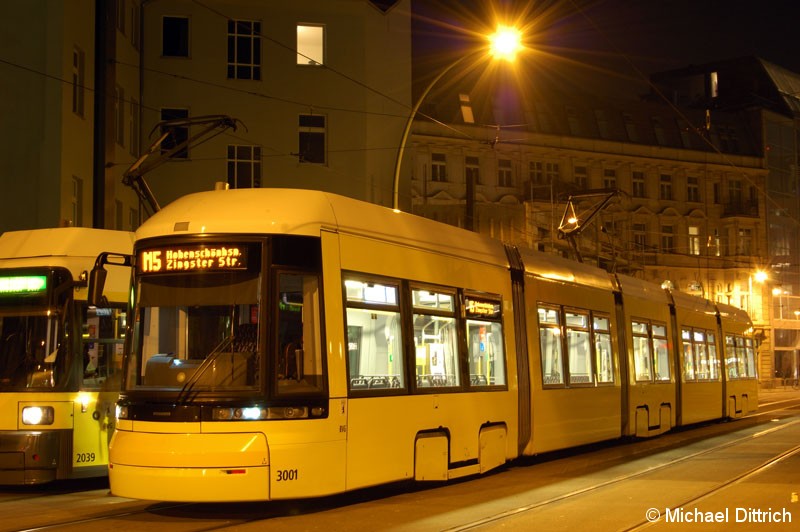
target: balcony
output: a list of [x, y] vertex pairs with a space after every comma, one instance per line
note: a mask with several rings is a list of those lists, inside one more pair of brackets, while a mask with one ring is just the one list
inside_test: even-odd
[[758, 218], [759, 214], [758, 201], [754, 199], [752, 200], [731, 201], [723, 205], [723, 210], [722, 217], [726, 218], [731, 217], [739, 217]]

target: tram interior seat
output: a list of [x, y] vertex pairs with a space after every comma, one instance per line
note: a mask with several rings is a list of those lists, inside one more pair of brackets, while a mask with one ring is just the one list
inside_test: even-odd
[[351, 379], [350, 386], [351, 389], [367, 389], [369, 386], [368, 380], [363, 377], [356, 377]]
[[472, 385], [481, 386], [489, 385], [487, 379], [485, 375], [471, 375], [471, 377], [470, 381]]
[[544, 383], [545, 385], [550, 384], [561, 384], [562, 382], [560, 374], [556, 373], [552, 373], [544, 376]]
[[388, 377], [382, 376], [372, 377], [369, 381], [369, 388], [389, 388], [389, 381]]

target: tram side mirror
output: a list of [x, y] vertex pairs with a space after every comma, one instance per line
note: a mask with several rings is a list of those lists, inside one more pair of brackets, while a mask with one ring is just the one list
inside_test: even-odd
[[91, 271], [89, 279], [88, 290], [88, 304], [94, 306], [101, 306], [103, 303], [103, 291], [108, 271], [101, 267], [95, 266]]

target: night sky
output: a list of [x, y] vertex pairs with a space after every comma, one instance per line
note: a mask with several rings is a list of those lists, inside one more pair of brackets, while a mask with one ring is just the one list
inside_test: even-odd
[[637, 82], [645, 86], [648, 74], [709, 62], [746, 56], [756, 56], [800, 74], [800, 0], [540, 0], [412, 0], [414, 7], [415, 41], [415, 68], [435, 70], [478, 42], [478, 32], [489, 30], [497, 14], [526, 28], [528, 45], [535, 51], [528, 61], [537, 72], [548, 72], [602, 69], [627, 79], [633, 91]]

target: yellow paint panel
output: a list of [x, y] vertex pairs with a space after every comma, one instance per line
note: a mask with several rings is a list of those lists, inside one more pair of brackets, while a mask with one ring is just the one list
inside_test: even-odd
[[[269, 458], [266, 437], [261, 433], [198, 434], [131, 432], [116, 430], [110, 444], [110, 462], [115, 465], [141, 466], [145, 465], [172, 469], [187, 468], [261, 467], [269, 464]], [[164, 426], [174, 425], [181, 426], [180, 422], [175, 424], [160, 423]]]
[[238, 469], [226, 468], [173, 468], [114, 465], [109, 469], [109, 477], [111, 492], [114, 496], [151, 500], [185, 502], [204, 502], [257, 501], [269, 499], [269, 466], [251, 467]]

